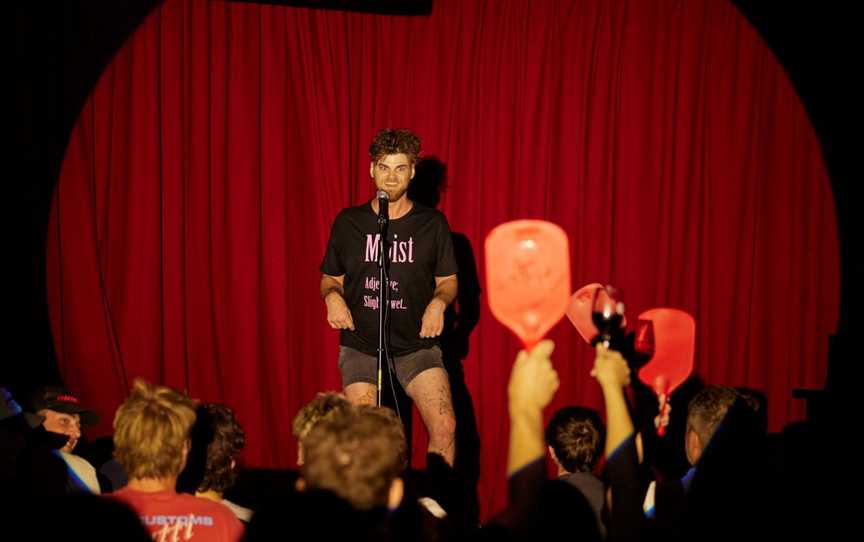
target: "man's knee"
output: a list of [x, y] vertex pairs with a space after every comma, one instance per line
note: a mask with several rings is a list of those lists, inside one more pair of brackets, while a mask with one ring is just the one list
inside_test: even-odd
[[359, 382], [347, 385], [344, 390], [345, 395], [351, 404], [356, 405], [374, 405], [377, 403], [376, 390], [376, 386], [366, 383]]
[[456, 430], [456, 420], [451, 404], [448, 408], [442, 407], [435, 417], [431, 427], [429, 429], [432, 434], [432, 437], [437, 440], [448, 440], [452, 438]]

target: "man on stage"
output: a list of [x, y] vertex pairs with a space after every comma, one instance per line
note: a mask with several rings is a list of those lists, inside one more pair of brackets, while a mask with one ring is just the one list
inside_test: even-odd
[[[417, 406], [430, 436], [429, 451], [439, 454], [452, 466], [455, 456], [455, 421], [448, 378], [436, 338], [442, 333], [445, 309], [457, 295], [457, 270], [448, 223], [441, 212], [408, 200], [407, 192], [420, 151], [420, 139], [408, 130], [381, 130], [370, 145], [370, 174], [377, 188], [386, 192], [389, 200], [386, 257], [389, 267], [389, 344], [399, 382]], [[378, 329], [378, 199], [362, 205], [343, 209], [335, 219], [322, 265], [320, 290], [327, 307], [327, 320], [332, 328], [341, 330], [339, 362], [345, 394], [353, 404], [376, 404]]]

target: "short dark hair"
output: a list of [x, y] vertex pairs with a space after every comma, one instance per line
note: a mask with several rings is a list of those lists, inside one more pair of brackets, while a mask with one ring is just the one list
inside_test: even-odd
[[309, 489], [326, 490], [351, 503], [356, 509], [365, 510], [387, 505], [390, 486], [405, 468], [405, 438], [401, 423], [397, 417], [382, 407], [365, 407], [336, 412], [318, 422], [304, 439], [303, 444], [306, 456], [300, 471]]
[[245, 433], [236, 418], [232, 410], [226, 406], [214, 403], [200, 405], [198, 412], [198, 419], [201, 424], [206, 424], [212, 435], [212, 439], [207, 447], [206, 464], [202, 480], [197, 490], [201, 492], [212, 490], [220, 493], [233, 486], [236, 479], [236, 469], [231, 465], [245, 445]]
[[570, 472], [590, 472], [596, 463], [604, 438], [604, 428], [599, 414], [595, 411], [586, 407], [574, 406], [567, 406], [555, 412], [547, 425], [545, 433], [546, 443], [553, 449], [555, 456], [564, 469]]
[[723, 386], [708, 386], [695, 395], [688, 405], [687, 429], [695, 431], [699, 437], [702, 447], [707, 447], [712, 436], [730, 408], [740, 396], [734, 388]]
[[405, 129], [382, 129], [376, 135], [369, 148], [369, 153], [373, 162], [376, 163], [384, 156], [395, 154], [403, 154], [407, 155], [411, 163], [415, 164], [420, 154], [421, 143], [419, 137], [409, 130]]

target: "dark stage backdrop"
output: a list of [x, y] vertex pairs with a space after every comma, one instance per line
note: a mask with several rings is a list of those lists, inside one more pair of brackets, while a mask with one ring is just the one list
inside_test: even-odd
[[[836, 327], [839, 287], [837, 232], [829, 184], [814, 133], [791, 85], [769, 50], [741, 15], [727, 2], [472, 1], [437, 0], [430, 17], [397, 17], [218, 2], [169, 0], [149, 16], [101, 77], [72, 135], [53, 205], [48, 247], [48, 286], [52, 324], [61, 369], [68, 385], [104, 415], [96, 433], [109, 433], [113, 413], [135, 377], [144, 377], [235, 408], [249, 436], [244, 461], [249, 466], [290, 467], [296, 461], [290, 419], [318, 391], [339, 388], [336, 333], [328, 328], [318, 292], [318, 266], [337, 210], [371, 197], [367, 145], [379, 127], [410, 127], [422, 137], [425, 154], [436, 158], [430, 174], [446, 172], [447, 188], [440, 201], [464, 255], [462, 279], [470, 286], [472, 251], [480, 278], [485, 274], [484, 235], [503, 220], [541, 218], [560, 224], [570, 235], [573, 286], [608, 281], [625, 288], [630, 315], [660, 305], [692, 312], [698, 323], [696, 372], [705, 382], [747, 386], [767, 392], [772, 430], [804, 415], [790, 390], [824, 385], [828, 336]], [[484, 516], [504, 504], [507, 430], [506, 383], [518, 344], [487, 310], [481, 282], [462, 297], [462, 331], [472, 330], [460, 380], [470, 393], [480, 440], [480, 496]], [[562, 386], [551, 408], [573, 403], [601, 406], [599, 390], [589, 375], [592, 353], [565, 320], [551, 332]], [[471, 313], [479, 300], [479, 323]]]

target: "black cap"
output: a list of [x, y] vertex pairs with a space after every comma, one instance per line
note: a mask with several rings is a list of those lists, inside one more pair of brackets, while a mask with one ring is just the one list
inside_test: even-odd
[[37, 413], [41, 410], [47, 409], [69, 414], [79, 414], [82, 427], [96, 425], [99, 421], [99, 417], [96, 413], [81, 406], [80, 401], [65, 388], [57, 386], [47, 386], [39, 389], [32, 397], [30, 407], [32, 412]]

